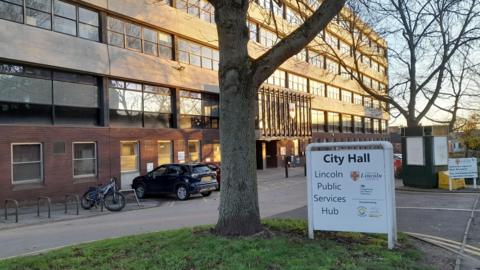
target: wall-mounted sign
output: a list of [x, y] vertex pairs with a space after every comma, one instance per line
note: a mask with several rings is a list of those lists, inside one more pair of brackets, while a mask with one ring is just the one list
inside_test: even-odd
[[282, 156], [286, 156], [287, 150], [286, 152], [286, 147], [280, 147], [280, 155]]
[[386, 233], [389, 237], [389, 248], [393, 248], [396, 240], [396, 217], [394, 191], [393, 164], [393, 156], [392, 145], [387, 142], [353, 142], [351, 143], [320, 143], [310, 144], [307, 148], [307, 181], [309, 225], [309, 237], [313, 238], [313, 230], [377, 233]]
[[294, 102], [290, 102], [288, 108], [289, 106], [289, 116], [293, 119], [295, 118], [296, 114], [296, 104]]
[[153, 162], [150, 162], [146, 163], [146, 169], [147, 173], [153, 171], [154, 169], [154, 164]]
[[183, 151], [179, 151], [178, 153], [177, 151], [177, 156], [179, 164], [180, 163], [184, 163], [185, 161], [185, 152]]

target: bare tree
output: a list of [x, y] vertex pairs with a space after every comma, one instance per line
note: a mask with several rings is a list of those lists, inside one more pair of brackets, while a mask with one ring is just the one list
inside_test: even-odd
[[[306, 47], [316, 36], [344, 6], [346, 0], [326, 0], [306, 19], [304, 23], [290, 33], [262, 55], [256, 59], [252, 59], [248, 53], [249, 30], [247, 26], [247, 16], [250, 4], [249, 0], [208, 0], [215, 7], [215, 19], [218, 33], [220, 56], [219, 78], [220, 90], [220, 134], [222, 161], [222, 180], [219, 219], [216, 226], [217, 233], [224, 235], [250, 235], [261, 231], [261, 227], [258, 200], [256, 173], [255, 140], [255, 121], [257, 109], [257, 91], [261, 84], [285, 61]], [[275, 1], [275, 4], [282, 4], [282, 1]], [[270, 0], [272, 8], [274, 2]]]
[[451, 115], [449, 120], [440, 120], [439, 117], [430, 117], [426, 116], [430, 121], [448, 125], [450, 131], [460, 130], [464, 126], [466, 122], [459, 114], [468, 112], [472, 113], [480, 110], [477, 105], [480, 97], [478, 93], [479, 87], [478, 80], [480, 79], [479, 68], [480, 64], [474, 62], [479, 60], [472, 56], [473, 48], [468, 47], [460, 52], [458, 56], [447, 64], [448, 81], [446, 83], [447, 87], [439, 93], [438, 102], [433, 106], [441, 112]]
[[373, 50], [363, 37], [373, 35], [366, 29], [358, 29], [355, 24], [338, 24], [343, 30], [349, 33], [352, 41], [351, 61], [347, 60], [335, 50], [330, 50], [330, 55], [339, 61], [357, 83], [359, 87], [369, 95], [390, 105], [393, 113], [397, 113], [405, 118], [408, 126], [418, 126], [423, 119], [436, 103], [438, 98], [442, 95], [449, 73], [448, 68], [451, 61], [460, 54], [461, 50], [478, 43], [480, 36], [480, 0], [374, 0], [362, 2], [350, 2], [349, 7], [353, 11], [347, 21], [356, 20], [360, 14], [368, 22], [376, 27], [375, 31], [395, 42], [388, 47], [390, 84], [386, 90], [375, 89], [363, 75], [356, 72], [361, 66], [370, 65], [370, 60], [382, 57], [377, 50]]

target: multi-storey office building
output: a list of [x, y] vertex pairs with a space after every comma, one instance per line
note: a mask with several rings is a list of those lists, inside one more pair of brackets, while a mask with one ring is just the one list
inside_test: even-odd
[[[145, 173], [147, 169], [166, 162], [220, 161], [217, 72], [219, 57], [213, 8], [202, 0], [174, 0], [167, 2], [124, 0], [0, 0], [0, 186], [0, 198], [12, 197], [26, 200], [41, 195], [51, 196], [80, 191], [112, 176], [118, 177], [126, 188], [134, 176]], [[314, 141], [371, 140], [386, 138], [387, 116], [380, 108], [380, 104], [361, 91], [336, 62], [315, 49], [307, 48], [283, 65], [259, 88], [257, 130], [257, 162], [259, 168], [279, 166], [284, 155], [302, 155], [306, 143]], [[252, 41], [249, 45], [254, 58], [278, 40], [273, 27], [262, 18], [264, 1], [252, 5], [249, 27]], [[375, 59], [364, 57], [365, 69], [360, 71], [374, 88], [387, 89], [387, 63], [385, 58]], [[299, 19], [293, 6], [274, 7], [277, 20], [294, 25]], [[325, 34], [330, 45], [343, 52], [351, 49], [340, 33], [328, 28]], [[371, 50], [385, 51], [385, 41], [369, 34]]]

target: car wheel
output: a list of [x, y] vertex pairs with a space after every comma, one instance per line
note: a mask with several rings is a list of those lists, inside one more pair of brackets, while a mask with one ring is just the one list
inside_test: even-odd
[[211, 195], [212, 192], [210, 191], [206, 192], [202, 192], [201, 194], [203, 197], [207, 197]]
[[176, 192], [176, 196], [178, 200], [186, 200], [188, 199], [190, 195], [186, 187], [187, 186], [181, 185], [177, 187]]
[[136, 195], [139, 199], [145, 198], [146, 193], [146, 189], [145, 185], [141, 184], [135, 187], [135, 191]]

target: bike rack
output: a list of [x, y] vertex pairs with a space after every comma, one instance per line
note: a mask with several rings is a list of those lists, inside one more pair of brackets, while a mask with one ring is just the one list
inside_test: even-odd
[[66, 194], [65, 197], [65, 209], [64, 213], [67, 214], [68, 210], [68, 199], [70, 198], [74, 199], [74, 200], [76, 204], [76, 215], [79, 215], [79, 196], [75, 194]]
[[138, 197], [137, 197], [135, 189], [122, 189], [117, 191], [120, 193], [133, 193], [135, 199], [137, 204], [138, 208], [142, 208], [141, 207]]
[[39, 196], [38, 198], [37, 196], [37, 217], [40, 217], [40, 201], [42, 201], [43, 200], [47, 202], [48, 210], [48, 217], [50, 220], [51, 216], [51, 199], [48, 197], [43, 196]]
[[16, 217], [15, 222], [18, 223], [18, 213], [19, 205], [17, 200], [11, 199], [5, 199], [4, 204], [4, 208], [5, 220], [8, 220], [8, 215], [7, 211], [8, 209], [7, 207], [9, 202], [14, 204], [15, 206], [15, 215]]

